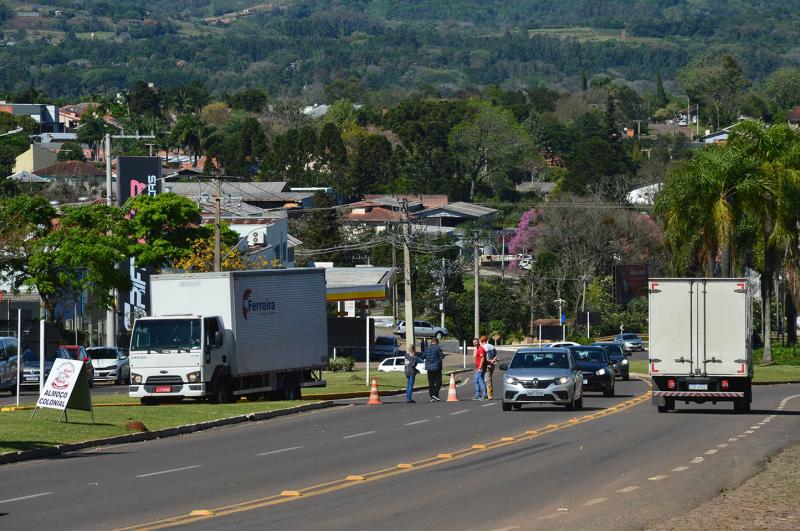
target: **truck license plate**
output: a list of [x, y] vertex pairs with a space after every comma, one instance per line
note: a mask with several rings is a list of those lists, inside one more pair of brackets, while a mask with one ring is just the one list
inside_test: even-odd
[[544, 392], [542, 391], [528, 391], [527, 394], [529, 396], [538, 397], [542, 397], [544, 396]]
[[167, 393], [171, 392], [171, 386], [167, 385], [159, 385], [161, 386], [156, 386], [155, 391], [157, 393]]
[[709, 386], [705, 383], [689, 383], [688, 386], [689, 390], [699, 390], [697, 391], [703, 390], [707, 390]]

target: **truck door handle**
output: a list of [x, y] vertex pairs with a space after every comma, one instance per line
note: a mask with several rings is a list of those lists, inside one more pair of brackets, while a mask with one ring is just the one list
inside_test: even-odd
[[681, 358], [673, 360], [677, 363], [691, 363], [691, 361], [690, 359], [686, 359], [682, 356]]
[[704, 360], [704, 363], [723, 363], [723, 360], [712, 357], [712, 358], [708, 360]]

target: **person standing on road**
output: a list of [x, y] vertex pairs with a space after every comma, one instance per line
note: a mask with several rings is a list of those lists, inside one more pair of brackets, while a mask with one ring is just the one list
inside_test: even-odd
[[484, 381], [486, 388], [488, 399], [493, 399], [493, 373], [499, 360], [498, 356], [498, 352], [495, 346], [488, 342], [488, 338], [485, 336], [481, 336], [479, 341], [485, 353], [485, 360]]
[[478, 338], [473, 338], [474, 354], [475, 367], [473, 380], [475, 389], [474, 400], [482, 400], [487, 398], [487, 394], [486, 387], [483, 375], [485, 368], [485, 351], [479, 342]]
[[415, 378], [417, 372], [416, 365], [418, 361], [415, 345], [409, 345], [409, 346], [405, 356], [404, 365], [404, 371], [407, 378], [406, 397], [406, 403], [415, 403], [412, 396]]
[[430, 400], [431, 402], [440, 401], [439, 394], [442, 383], [442, 369], [444, 353], [439, 345], [438, 339], [434, 338], [430, 340], [430, 346], [424, 352], [423, 357], [428, 380]]

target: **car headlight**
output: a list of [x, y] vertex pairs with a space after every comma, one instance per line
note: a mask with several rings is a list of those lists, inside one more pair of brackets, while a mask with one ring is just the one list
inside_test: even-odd
[[623, 359], [621, 362], [622, 365], [628, 365], [628, 361], [627, 359]]
[[131, 375], [131, 379], [132, 383], [137, 384], [141, 384], [142, 382], [142, 376], [139, 374], [132, 373]]
[[561, 385], [568, 383], [570, 379], [566, 376], [563, 376], [558, 378], [557, 377], [556, 382], [559, 384], [563, 384]]
[[517, 378], [513, 377], [506, 377], [505, 382], [506, 380], [506, 383], [514, 385], [514, 384], [518, 384], [518, 382]]
[[195, 383], [199, 381], [200, 377], [200, 370], [195, 372], [190, 373], [187, 375], [187, 379], [189, 383]]
[[600, 369], [596, 371], [596, 375], [601, 376], [605, 374], [606, 374], [606, 370], [603, 368]]

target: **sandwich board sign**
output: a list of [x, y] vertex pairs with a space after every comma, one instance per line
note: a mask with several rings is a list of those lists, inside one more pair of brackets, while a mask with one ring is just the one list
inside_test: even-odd
[[59, 358], [55, 360], [42, 390], [34, 411], [34, 416], [37, 408], [47, 408], [61, 410], [62, 416], [66, 418], [66, 409], [74, 409], [92, 412], [92, 419], [94, 424], [94, 419], [91, 398], [85, 364], [83, 361], [79, 361]]

